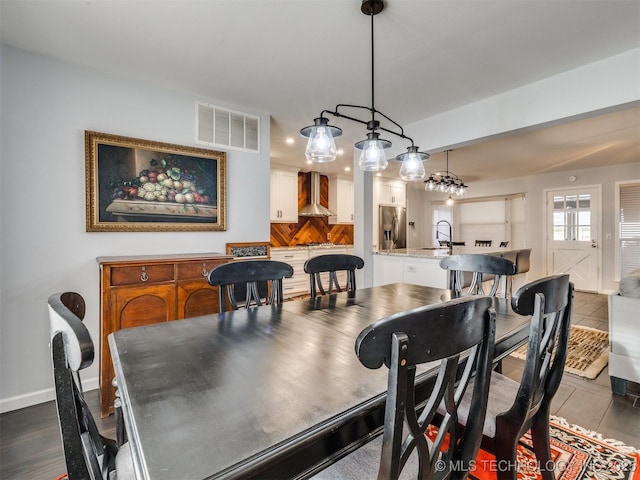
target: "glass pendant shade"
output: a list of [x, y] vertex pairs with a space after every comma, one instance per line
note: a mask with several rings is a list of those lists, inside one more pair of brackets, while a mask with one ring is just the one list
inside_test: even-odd
[[429, 155], [422, 152], [418, 152], [418, 147], [411, 145], [413, 146], [408, 147], [408, 152], [397, 156], [396, 159], [402, 162], [399, 174], [403, 180], [410, 181], [420, 180], [424, 178], [426, 174], [423, 161], [428, 159]]
[[335, 160], [337, 156], [337, 149], [333, 137], [328, 129], [324, 127], [317, 127], [314, 132], [309, 138], [305, 152], [305, 155], [308, 160], [315, 163], [323, 163]]
[[432, 191], [434, 191], [436, 188], [436, 184], [434, 180], [433, 176], [430, 176], [426, 183], [425, 188], [425, 190]]
[[375, 132], [372, 132], [367, 135], [367, 139], [355, 144], [356, 148], [361, 150], [361, 154], [359, 160], [359, 166], [362, 171], [381, 171], [387, 168], [388, 162], [384, 150], [391, 146], [391, 142], [379, 138], [379, 134]]
[[335, 143], [334, 138], [342, 134], [342, 129], [328, 125], [328, 120], [322, 117], [314, 118], [314, 125], [306, 127], [300, 131], [301, 135], [308, 138], [307, 146], [305, 150], [305, 156], [310, 162], [317, 163], [322, 163], [334, 161], [337, 156], [337, 149]]
[[450, 195], [449, 196], [446, 201], [446, 205], [450, 206], [454, 204], [454, 201]]

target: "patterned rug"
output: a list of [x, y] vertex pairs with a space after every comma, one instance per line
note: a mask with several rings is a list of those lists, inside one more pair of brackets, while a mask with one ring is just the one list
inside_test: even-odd
[[[556, 480], [640, 480], [640, 451], [633, 447], [611, 439], [605, 439], [599, 434], [575, 425], [569, 425], [565, 419], [558, 417], [552, 417], [550, 423], [551, 448]], [[529, 434], [528, 432], [519, 443], [517, 455], [518, 469], [517, 480], [542, 480]], [[501, 467], [491, 453], [481, 450], [476, 458], [469, 478], [479, 480], [497, 480], [497, 470]], [[438, 429], [429, 427], [428, 435], [433, 439]]]
[[[607, 332], [588, 327], [576, 325], [572, 325], [570, 331], [567, 360], [564, 371], [569, 373], [590, 379], [595, 379], [608, 363], [608, 350], [609, 344]], [[525, 359], [526, 355], [527, 347], [526, 345], [512, 353], [516, 358]]]

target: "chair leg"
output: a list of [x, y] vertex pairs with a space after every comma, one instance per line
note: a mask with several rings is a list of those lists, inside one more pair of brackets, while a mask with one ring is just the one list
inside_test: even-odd
[[531, 434], [536, 457], [543, 480], [555, 480], [554, 466], [551, 454], [550, 444], [549, 421], [549, 416], [548, 411], [544, 412], [544, 405], [534, 418], [531, 427]]
[[517, 459], [517, 445], [520, 438], [520, 431], [511, 427], [511, 425], [502, 423], [502, 425], [496, 425], [496, 436], [494, 442], [494, 452], [496, 459], [496, 471], [498, 480], [516, 480], [518, 468]]

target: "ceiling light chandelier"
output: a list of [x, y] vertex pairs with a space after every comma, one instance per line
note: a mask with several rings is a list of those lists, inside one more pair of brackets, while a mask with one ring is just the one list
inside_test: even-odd
[[[380, 138], [380, 130], [407, 140], [411, 143], [406, 152], [397, 156], [395, 159], [402, 162], [400, 173], [401, 178], [408, 181], [424, 179], [425, 175], [423, 162], [429, 158], [429, 153], [419, 152], [412, 139], [404, 134], [402, 126], [375, 108], [374, 67], [374, 16], [384, 9], [384, 0], [362, 0], [361, 12], [371, 17], [371, 107], [347, 104], [338, 104], [333, 111], [329, 110], [323, 110], [319, 117], [315, 118], [313, 125], [301, 129], [300, 134], [309, 139], [305, 152], [305, 156], [310, 162], [317, 163], [329, 162], [335, 160], [337, 153], [334, 138], [342, 134], [342, 129], [328, 124], [328, 119], [323, 115], [328, 114], [353, 121], [365, 125], [369, 132], [366, 139], [356, 143], [355, 148], [361, 151], [359, 162], [360, 169], [366, 171], [382, 171], [387, 167], [388, 163], [384, 150], [390, 148], [392, 144], [389, 140]], [[371, 120], [362, 120], [340, 112], [339, 109], [360, 109], [369, 111], [371, 115]], [[383, 118], [391, 124], [388, 128], [382, 127], [376, 115]]]
[[451, 194], [454, 194], [458, 196], [462, 196], [466, 194], [468, 188], [458, 176], [448, 170], [449, 154], [450, 150], [446, 150], [446, 170], [430, 174], [428, 179], [425, 182], [425, 190], [430, 191], [434, 191], [442, 193], [449, 193], [449, 199], [451, 199]]

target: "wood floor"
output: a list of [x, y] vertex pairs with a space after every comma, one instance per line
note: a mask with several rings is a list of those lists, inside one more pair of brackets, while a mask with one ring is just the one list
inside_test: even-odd
[[[65, 467], [55, 406], [52, 401], [0, 415], [0, 480], [16, 479], [25, 480], [53, 480], [65, 472]], [[606, 438], [613, 438], [640, 449], [640, 385], [634, 384], [630, 387], [630, 393], [625, 398], [611, 394], [607, 368], [594, 380], [588, 380], [569, 374], [563, 376], [562, 384], [553, 401], [553, 414], [566, 418], [569, 422], [600, 433]], [[607, 296], [576, 292], [573, 323], [607, 331]], [[97, 390], [86, 392], [87, 400], [104, 435], [115, 438], [115, 426], [113, 416], [99, 420], [99, 407]], [[510, 357], [503, 362], [503, 373], [519, 381], [522, 370], [523, 361]]]

